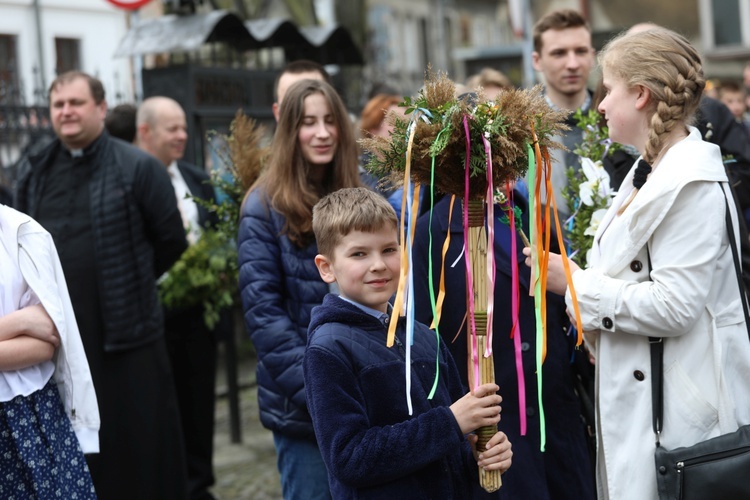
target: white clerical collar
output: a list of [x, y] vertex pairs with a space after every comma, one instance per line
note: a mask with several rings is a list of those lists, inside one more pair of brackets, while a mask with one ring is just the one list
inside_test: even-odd
[[177, 165], [177, 161], [173, 160], [167, 167], [167, 169], [172, 175], [181, 177], [179, 169]]

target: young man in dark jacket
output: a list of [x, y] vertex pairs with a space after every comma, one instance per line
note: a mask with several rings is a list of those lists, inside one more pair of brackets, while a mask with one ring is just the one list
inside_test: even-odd
[[[582, 130], [576, 127], [573, 115], [577, 109], [585, 113], [591, 108], [592, 96], [586, 85], [595, 63], [595, 58], [590, 27], [586, 19], [578, 11], [567, 9], [551, 11], [535, 23], [533, 30], [534, 50], [532, 54], [532, 62], [534, 69], [543, 75], [545, 86], [545, 97], [549, 105], [556, 110], [566, 110], [571, 113], [565, 123], [571, 128], [552, 139], [566, 146], [568, 151], [558, 150], [552, 152], [552, 168], [551, 181], [561, 222], [571, 215], [563, 202], [563, 193], [567, 190], [568, 184], [566, 173], [568, 167], [580, 169], [579, 160], [573, 152], [582, 140]], [[547, 195], [543, 192], [544, 202], [547, 203]]]
[[[366, 188], [350, 188], [337, 191], [319, 201], [313, 212], [313, 225], [320, 254], [315, 259], [323, 281], [338, 284], [340, 296], [329, 294], [322, 305], [313, 309], [304, 361], [305, 391], [320, 449], [327, 467], [332, 498], [467, 498], [478, 480], [478, 467], [505, 472], [511, 463], [511, 446], [503, 432], [494, 433], [485, 450], [475, 450], [476, 436], [468, 434], [482, 426], [495, 425], [501, 418], [496, 384], [479, 385], [472, 393], [464, 394], [456, 366], [445, 345], [425, 325], [415, 324], [412, 343], [401, 320], [396, 328], [393, 348], [387, 347], [389, 300], [399, 284], [400, 262], [396, 214], [386, 200]], [[431, 399], [430, 393], [436, 378], [436, 357], [439, 365], [439, 375]], [[407, 391], [407, 367], [410, 371], [411, 388]]]
[[101, 416], [100, 455], [87, 457], [98, 498], [184, 499], [186, 495], [186, 466], [175, 393], [163, 335], [163, 321], [155, 280], [175, 262], [188, 245], [169, 177], [158, 161], [129, 144], [109, 136], [103, 126], [107, 107], [102, 82], [82, 72], [68, 72], [56, 77], [49, 90], [51, 118], [57, 139], [22, 165], [16, 187], [15, 207], [35, 218], [52, 234], [62, 263], [97, 394]]

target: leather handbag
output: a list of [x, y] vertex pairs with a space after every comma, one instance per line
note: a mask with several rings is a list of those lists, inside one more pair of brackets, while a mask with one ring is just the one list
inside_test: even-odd
[[750, 498], [750, 425], [740, 427], [737, 431], [710, 439], [688, 447], [677, 448], [669, 451], [659, 445], [656, 449], [655, 457], [657, 484], [660, 499], [742, 500]]
[[[663, 422], [663, 352], [664, 338], [649, 338], [651, 349], [652, 385], [652, 423], [656, 438], [655, 463], [658, 492], [661, 500], [685, 499], [734, 500], [750, 499], [750, 425], [741, 426], [737, 431], [700, 442], [695, 445], [668, 450], [660, 446], [659, 438]], [[741, 295], [748, 335], [750, 341], [750, 321], [736, 243], [729, 208], [727, 203], [726, 216], [726, 223]]]

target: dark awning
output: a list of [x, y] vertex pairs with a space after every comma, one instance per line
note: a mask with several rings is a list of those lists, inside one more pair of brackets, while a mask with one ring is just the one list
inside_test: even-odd
[[251, 49], [265, 47], [282, 47], [296, 45], [305, 45], [309, 43], [301, 33], [296, 25], [290, 21], [282, 18], [266, 18], [248, 21], [244, 23], [253, 41], [246, 49]]
[[286, 55], [288, 60], [305, 58], [317, 61], [323, 64], [354, 64], [363, 65], [364, 61], [361, 53], [347, 29], [339, 25], [334, 25], [326, 27], [300, 27], [299, 30], [308, 42], [309, 46], [296, 46], [286, 49]]
[[272, 47], [280, 47], [284, 49], [287, 60], [306, 58], [325, 64], [363, 64], [362, 54], [345, 27], [338, 25], [327, 27], [297, 27], [294, 23], [282, 18], [261, 19], [243, 22], [236, 14], [223, 10], [206, 13], [180, 16], [170, 15], [140, 21], [127, 32], [115, 53], [115, 57], [135, 56], [156, 53], [176, 53], [193, 51], [210, 42], [224, 42], [240, 51]]
[[207, 42], [226, 42], [234, 46], [247, 41], [251, 37], [240, 18], [231, 12], [220, 10], [209, 12], [210, 13], [183, 16], [175, 15], [168, 15], [156, 18], [143, 20], [132, 26], [123, 39], [113, 57], [133, 56], [156, 53], [174, 53], [194, 51]]

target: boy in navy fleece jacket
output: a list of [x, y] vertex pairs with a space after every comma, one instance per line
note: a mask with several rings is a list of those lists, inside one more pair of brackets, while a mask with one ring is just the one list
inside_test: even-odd
[[[336, 191], [322, 199], [313, 209], [313, 226], [318, 246], [316, 264], [323, 280], [338, 287], [340, 295], [327, 294], [322, 305], [313, 309], [304, 361], [305, 391], [315, 432], [328, 472], [333, 498], [465, 498], [470, 496], [478, 480], [478, 466], [491, 470], [506, 471], [511, 463], [511, 446], [504, 433], [499, 432], [492, 437], [485, 450], [475, 450], [476, 435], [468, 434], [482, 426], [496, 424], [500, 419], [500, 398], [496, 384], [480, 385], [474, 393], [464, 394], [457, 368], [448, 350], [426, 326], [416, 323], [411, 350], [411, 415], [407, 406], [405, 370], [406, 339], [404, 325], [399, 321], [394, 348], [386, 347], [389, 301], [398, 286], [400, 261], [396, 214], [385, 199], [363, 187]], [[439, 365], [438, 384], [433, 399], [427, 399], [435, 379], [436, 357]]]

